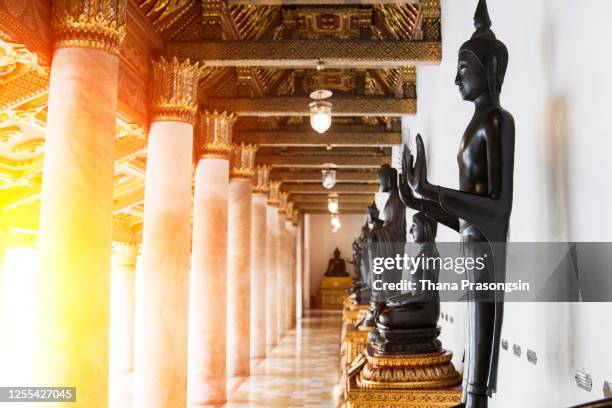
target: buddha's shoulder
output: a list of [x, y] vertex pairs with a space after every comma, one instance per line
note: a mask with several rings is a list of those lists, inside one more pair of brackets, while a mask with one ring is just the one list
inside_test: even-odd
[[480, 119], [485, 126], [492, 128], [508, 127], [509, 126], [514, 127], [514, 119], [511, 113], [501, 107], [495, 107], [487, 110], [482, 113]]

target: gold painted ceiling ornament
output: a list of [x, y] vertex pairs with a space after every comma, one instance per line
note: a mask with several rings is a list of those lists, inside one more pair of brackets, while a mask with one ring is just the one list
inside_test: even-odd
[[279, 181], [270, 181], [269, 184], [268, 199], [267, 204], [273, 206], [278, 206], [279, 204], [279, 199], [281, 182]]
[[285, 192], [279, 192], [278, 199], [278, 212], [281, 214], [286, 214], [287, 206], [288, 199], [289, 193]]
[[12, 148], [12, 153], [16, 155], [23, 156], [29, 156], [42, 154], [44, 149], [44, 145], [45, 141], [44, 138], [33, 138], [35, 139], [30, 139], [19, 144], [18, 144]]
[[126, 35], [126, 18], [127, 0], [54, 0], [53, 5], [52, 29], [54, 36], [54, 48], [92, 48], [107, 52], [113, 55], [119, 56], [122, 43]]
[[259, 146], [251, 144], [246, 145], [242, 144], [238, 145], [236, 143], [233, 147], [230, 160], [230, 179], [242, 179], [251, 180], [255, 171], [254, 167], [255, 159], [255, 154]]
[[205, 111], [200, 116], [200, 130], [199, 138], [202, 142], [202, 151], [201, 158], [214, 158], [229, 159], [232, 151], [232, 129], [237, 117], [233, 114], [225, 112], [212, 111], [214, 112]]
[[198, 62], [192, 63], [188, 60], [180, 61], [175, 57], [169, 60], [162, 57], [152, 63], [153, 96], [152, 115], [154, 121], [179, 121], [194, 124], [197, 110], [197, 86], [199, 77], [203, 74], [203, 69]]
[[253, 194], [263, 194], [267, 195], [269, 191], [269, 183], [270, 167], [265, 165], [256, 166], [254, 176], [252, 180], [253, 184]]
[[42, 75], [46, 75], [46, 68], [40, 65], [36, 54], [28, 50], [24, 45], [5, 41], [0, 38], [0, 80], [12, 73], [18, 72], [20, 68], [33, 69]]
[[22, 132], [20, 127], [15, 125], [9, 125], [7, 126], [0, 127], [0, 145], [9, 144], [13, 143], [21, 137]]

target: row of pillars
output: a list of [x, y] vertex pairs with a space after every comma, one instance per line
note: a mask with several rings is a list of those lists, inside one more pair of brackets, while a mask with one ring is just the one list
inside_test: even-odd
[[[159, 59], [152, 63], [152, 103], [147, 155], [141, 265], [142, 275], [135, 279], [136, 246], [122, 245], [113, 283], [113, 314], [111, 319], [111, 267], [115, 133], [120, 47], [125, 35], [125, 0], [103, 2], [80, 0], [82, 7], [69, 6], [76, 1], [54, 2], [55, 49], [51, 68], [39, 235], [40, 270], [37, 277], [37, 321], [34, 351], [34, 385], [77, 387], [77, 402], [69, 407], [108, 407], [109, 342], [113, 349], [112, 370], [134, 370], [134, 408], [178, 408], [220, 404], [226, 401], [226, 376], [248, 375], [250, 358], [263, 358], [295, 322], [296, 294], [295, 256], [296, 226], [287, 221], [284, 208], [279, 204], [277, 183], [263, 185], [258, 171], [255, 192], [247, 169], [230, 166], [232, 114], [213, 112], [202, 116], [199, 130], [204, 140], [194, 140], [197, 107], [196, 89], [201, 67], [188, 61]], [[193, 161], [194, 145], [203, 147], [195, 166], [195, 187]]]

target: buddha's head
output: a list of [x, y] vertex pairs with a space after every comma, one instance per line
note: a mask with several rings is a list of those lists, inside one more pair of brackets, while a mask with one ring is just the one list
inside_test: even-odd
[[413, 217], [413, 223], [410, 230], [410, 233], [413, 237], [414, 242], [420, 244], [430, 242], [434, 242], [436, 237], [437, 231], [437, 222], [428, 217], [422, 212], [417, 212]]
[[337, 258], [335, 259], [339, 258], [340, 254], [340, 250], [336, 247], [336, 249], [334, 251], [334, 258]]
[[379, 218], [379, 211], [377, 207], [375, 202], [371, 202], [373, 203], [369, 206], [368, 207], [368, 222], [370, 223], [374, 222], [372, 221]]
[[474, 101], [487, 92], [493, 99], [499, 96], [503, 84], [508, 63], [508, 51], [505, 45], [497, 39], [491, 28], [491, 21], [489, 17], [486, 0], [479, 0], [474, 19], [474, 25], [476, 30], [470, 39], [462, 45], [459, 51], [457, 74], [455, 82], [459, 88], [462, 98], [468, 101]]
[[378, 174], [380, 190], [382, 192], [388, 192], [392, 191], [397, 190], [397, 170], [387, 164], [383, 164], [380, 168]]

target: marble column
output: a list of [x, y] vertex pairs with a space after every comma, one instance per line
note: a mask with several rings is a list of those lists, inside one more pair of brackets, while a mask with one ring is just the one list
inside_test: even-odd
[[186, 404], [187, 362], [187, 324], [189, 285], [193, 169], [193, 126], [195, 122], [197, 81], [201, 71], [198, 64], [161, 59], [152, 63], [153, 99], [152, 113], [153, 119], [149, 132], [148, 141], [142, 253], [142, 275], [137, 282], [137, 296], [134, 362], [135, 366], [134, 389], [134, 408], [184, 408]]
[[269, 183], [269, 192], [266, 211], [267, 215], [266, 220], [267, 224], [266, 239], [266, 339], [266, 347], [267, 351], [276, 346], [278, 337], [277, 328], [277, 251], [278, 229], [278, 206], [280, 182], [273, 181]]
[[266, 201], [268, 192], [269, 166], [258, 166], [253, 181], [253, 191], [251, 225], [251, 303], [250, 316], [251, 338], [250, 347], [251, 359], [264, 359], [266, 354], [266, 233]]
[[304, 296], [303, 295], [304, 290], [303, 255], [303, 219], [297, 210], [294, 215], [294, 224], [296, 227], [296, 243], [295, 247], [296, 253], [296, 278], [297, 282], [296, 287], [296, 319], [301, 319], [303, 315]]
[[189, 324], [188, 407], [223, 404], [226, 400], [227, 280], [229, 165], [229, 159], [231, 151], [231, 130], [236, 117], [225, 112], [219, 113], [215, 111], [201, 113], [197, 135], [201, 150], [196, 170], [193, 226], [192, 255], [193, 261], [190, 284], [189, 307]]
[[287, 305], [286, 326], [288, 330], [294, 327], [295, 321], [295, 289], [296, 285], [295, 266], [295, 228], [293, 224], [293, 210], [286, 212], [288, 214], [285, 227], [287, 232], [287, 275], [288, 279], [286, 291], [286, 301]]
[[276, 280], [277, 282], [276, 291], [277, 343], [286, 335], [286, 318], [287, 310], [286, 299], [287, 277], [287, 236], [285, 228], [286, 216], [286, 206], [288, 195], [287, 193], [281, 192], [279, 195], [279, 203], [277, 221], [277, 228], [278, 234], [276, 255], [277, 255], [276, 273], [277, 275]]
[[120, 243], [115, 245], [114, 264], [111, 276], [110, 346], [110, 373], [124, 373], [133, 371], [134, 328], [135, 296], [135, 279], [138, 248], [137, 244], [127, 243]]
[[34, 342], [34, 384], [41, 385], [75, 386], [78, 391], [77, 403], [57, 403], [56, 407], [106, 407], [108, 403], [108, 360], [114, 161], [119, 54], [125, 33], [126, 1], [100, 3], [92, 0], [82, 0], [82, 6], [77, 10], [67, 1], [54, 2], [53, 36], [55, 43], [50, 78], [39, 231], [39, 271], [37, 277], [37, 323]]
[[250, 374], [250, 324], [251, 264], [251, 237], [252, 183], [256, 146], [242, 144], [234, 146], [231, 160], [228, 208], [228, 278], [227, 349], [227, 370], [228, 376], [237, 377], [244, 377]]

